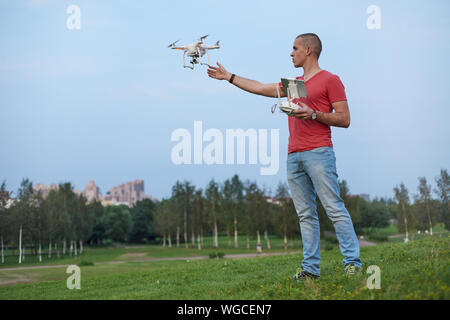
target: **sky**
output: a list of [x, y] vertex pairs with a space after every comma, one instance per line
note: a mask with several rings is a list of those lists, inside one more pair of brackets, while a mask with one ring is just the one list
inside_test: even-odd
[[[288, 132], [287, 115], [269, 112], [275, 100], [247, 93], [226, 82], [208, 78], [205, 66], [195, 66], [194, 70], [183, 68], [181, 52], [166, 47], [179, 38], [179, 45], [190, 43], [207, 34], [206, 45], [220, 40], [221, 49], [210, 52], [212, 65], [218, 60], [229, 72], [265, 83], [279, 82], [279, 78], [301, 76], [304, 70], [294, 68], [289, 55], [296, 35], [312, 31], [321, 37], [323, 49], [319, 62], [321, 67], [339, 76], [345, 87], [351, 114], [350, 128], [331, 128], [339, 178], [346, 180], [352, 194], [368, 194], [372, 197], [393, 197], [393, 188], [403, 181], [411, 194], [417, 194], [418, 177], [424, 176], [433, 187], [441, 169], [450, 167], [448, 82], [450, 41], [450, 1], [386, 1], [382, 0], [306, 1], [232, 1], [42, 0], [0, 0], [0, 181], [6, 181], [7, 189], [16, 191], [24, 177], [45, 185], [70, 181], [76, 189], [83, 190], [90, 180], [94, 180], [104, 194], [114, 186], [137, 179], [145, 180], [145, 193], [161, 199], [169, 197], [174, 182], [186, 180], [203, 189], [211, 179], [221, 182], [237, 173], [242, 180], [252, 180], [274, 192], [278, 183], [286, 181], [286, 167]], [[201, 121], [203, 131], [220, 132], [225, 139], [226, 131], [234, 129], [279, 132], [279, 169], [273, 175], [261, 175], [262, 163], [226, 164], [175, 164], [171, 155], [178, 142], [171, 139], [173, 133], [185, 129], [195, 141], [194, 121]], [[79, 16], [69, 9], [73, 4], [79, 9]], [[375, 4], [379, 15], [370, 9]]]

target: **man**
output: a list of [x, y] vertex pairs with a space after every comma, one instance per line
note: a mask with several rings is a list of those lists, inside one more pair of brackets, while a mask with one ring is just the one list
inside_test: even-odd
[[[301, 106], [302, 110], [295, 110], [293, 116], [288, 117], [289, 131], [289, 138], [287, 168], [287, 177], [293, 200], [299, 219], [303, 245], [303, 256], [302, 267], [293, 278], [295, 280], [312, 279], [320, 277], [320, 231], [316, 203], [317, 194], [334, 226], [341, 251], [346, 274], [354, 274], [360, 270], [362, 264], [359, 255], [359, 245], [350, 216], [339, 193], [338, 177], [336, 171], [336, 161], [333, 149], [330, 126], [343, 127], [347, 128], [350, 124], [350, 115], [344, 87], [338, 76], [332, 74], [320, 68], [318, 62], [322, 47], [319, 37], [312, 33], [306, 33], [298, 36], [295, 40], [291, 54], [293, 64], [296, 68], [303, 67], [303, 76], [297, 78], [305, 81], [307, 98], [294, 99], [293, 102]], [[257, 81], [246, 79], [229, 72], [217, 62], [218, 67], [210, 66], [207, 72], [212, 79], [227, 80], [234, 85], [248, 92], [269, 97], [277, 97], [277, 85], [283, 98], [287, 96], [280, 83], [263, 84]]]

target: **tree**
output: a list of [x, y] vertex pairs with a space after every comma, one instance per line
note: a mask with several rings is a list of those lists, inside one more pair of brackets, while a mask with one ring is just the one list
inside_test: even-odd
[[106, 228], [105, 224], [104, 213], [104, 208], [100, 201], [95, 200], [88, 203], [87, 208], [93, 220], [92, 223], [92, 228], [91, 233], [87, 241], [91, 244], [91, 245], [95, 243], [99, 245], [105, 237]]
[[[340, 193], [340, 196], [344, 202], [344, 204], [351, 217], [356, 233], [360, 232], [362, 223], [362, 216], [366, 213], [368, 208], [367, 203], [365, 200], [358, 196], [350, 196], [349, 192], [350, 192], [348, 184], [346, 180], [341, 180], [343, 181], [338, 181]], [[327, 225], [330, 225], [331, 220], [327, 219], [326, 223], [323, 229], [327, 229]], [[322, 226], [322, 221], [320, 221], [321, 226]], [[320, 215], [318, 219], [320, 220]]]
[[105, 215], [106, 237], [114, 241], [121, 242], [126, 242], [128, 239], [128, 235], [131, 229], [131, 217], [129, 208], [125, 205], [118, 206], [107, 206], [105, 209]]
[[280, 204], [277, 209], [276, 219], [277, 233], [283, 237], [284, 249], [287, 249], [288, 243], [287, 241], [288, 237], [293, 237], [298, 227], [298, 221], [296, 217], [296, 213], [294, 205], [292, 200], [289, 196], [289, 192], [286, 183], [280, 182], [277, 187], [276, 193], [276, 197]]
[[346, 180], [340, 180], [342, 181], [338, 181], [339, 188], [340, 192], [340, 195], [343, 200], [346, 200], [349, 194], [349, 188]]
[[450, 204], [449, 200], [450, 194], [450, 178], [447, 169], [441, 169], [440, 176], [435, 178], [437, 186], [434, 191], [439, 196], [441, 203], [441, 221], [443, 221], [447, 230], [450, 230]]
[[163, 240], [163, 247], [166, 247], [166, 236], [169, 243], [169, 247], [171, 247], [171, 221], [170, 216], [171, 210], [170, 206], [171, 206], [171, 199], [163, 199], [155, 205], [155, 209], [154, 222], [154, 226], [155, 234], [162, 236]]
[[238, 220], [242, 215], [244, 200], [244, 194], [243, 196], [244, 187], [242, 182], [237, 174], [232, 177], [231, 182], [232, 208], [233, 219], [234, 237], [234, 247], [238, 249]]
[[405, 229], [406, 235], [404, 241], [407, 242], [409, 241], [408, 226], [408, 216], [409, 198], [408, 191], [402, 181], [399, 188], [398, 186], [394, 187], [395, 198], [396, 198], [398, 204], [399, 220], [399, 222], [402, 218], [404, 223], [403, 225]]
[[18, 190], [17, 195], [17, 200], [14, 204], [12, 209], [14, 218], [13, 221], [14, 229], [19, 231], [19, 263], [20, 265], [25, 258], [24, 246], [25, 247], [22, 243], [31, 241], [32, 236], [31, 233], [32, 228], [31, 219], [33, 208], [32, 206], [33, 194], [32, 182], [27, 179], [23, 179]]
[[[187, 234], [188, 226], [188, 215], [190, 214], [192, 202], [192, 196], [194, 191], [194, 187], [190, 183], [186, 181], [181, 184], [178, 180], [172, 188], [172, 198], [175, 204], [176, 210], [178, 213], [178, 215], [183, 217], [184, 239], [186, 249], [188, 246], [188, 238]], [[177, 246], [179, 246], [179, 226], [177, 226]], [[180, 221], [180, 218], [175, 220]]]
[[217, 183], [212, 179], [209, 183], [205, 191], [206, 201], [207, 206], [209, 215], [211, 222], [213, 234], [213, 244], [214, 248], [218, 248], [219, 244], [218, 243], [218, 218], [217, 214], [219, 209], [220, 198], [219, 187]]
[[270, 240], [268, 235], [271, 227], [270, 223], [271, 219], [271, 215], [273, 212], [272, 207], [273, 205], [267, 201], [267, 196], [271, 197], [271, 191], [269, 190], [264, 186], [263, 187], [263, 191], [262, 189], [259, 195], [259, 196], [261, 200], [260, 203], [261, 207], [260, 211], [261, 213], [262, 229], [260, 229], [264, 231], [264, 237], [266, 241], [267, 248], [271, 250], [271, 245]]
[[205, 201], [201, 189], [197, 189], [199, 190], [195, 190], [193, 198], [192, 215], [192, 223], [194, 227], [194, 231], [197, 235], [197, 245], [199, 250], [203, 249], [202, 248], [203, 238], [204, 212], [204, 203]]
[[83, 252], [83, 243], [87, 242], [91, 236], [94, 224], [94, 213], [88, 205], [87, 199], [81, 194], [78, 198], [78, 214], [80, 218], [78, 228], [78, 236], [80, 248], [80, 254], [84, 253]]
[[8, 228], [9, 222], [9, 211], [6, 207], [10, 196], [10, 194], [6, 189], [6, 183], [7, 182], [3, 181], [0, 187], [0, 231], [1, 253], [1, 259], [2, 265], [4, 262], [4, 241], [7, 237], [8, 232], [9, 232]]
[[33, 194], [33, 211], [31, 219], [32, 229], [32, 233], [34, 237], [38, 244], [38, 258], [39, 262], [42, 262], [42, 244], [45, 238], [49, 231], [49, 226], [50, 216], [47, 204], [42, 195], [40, 191]]
[[231, 231], [233, 228], [233, 193], [231, 181], [228, 178], [223, 184], [221, 190], [221, 200], [222, 216], [222, 220], [225, 226], [228, 240], [228, 247], [232, 246], [231, 245]]
[[[60, 228], [59, 232], [63, 235], [63, 242], [64, 248], [63, 250], [65, 253], [66, 239], [69, 239], [69, 243], [70, 245], [69, 249], [70, 255], [74, 254], [77, 255], [77, 242], [80, 238], [80, 227], [81, 221], [79, 214], [79, 201], [77, 195], [73, 191], [73, 187], [70, 182], [66, 182], [58, 185], [58, 191], [57, 191], [59, 195], [58, 199], [60, 203], [59, 207], [61, 207], [61, 200], [62, 202], [62, 212], [56, 214], [62, 214], [59, 227]], [[51, 245], [48, 247], [51, 248]]]
[[245, 207], [246, 219], [247, 229], [246, 227], [247, 235], [247, 247], [249, 247], [249, 240], [250, 234], [256, 233], [258, 248], [261, 244], [260, 235], [260, 231], [265, 229], [265, 221], [264, 217], [266, 201], [262, 191], [257, 186], [256, 182], [251, 182], [247, 181], [245, 188]]
[[135, 205], [131, 210], [132, 223], [132, 227], [129, 239], [134, 242], [140, 243], [148, 241], [154, 239], [154, 214], [156, 207], [155, 203], [149, 199], [145, 199], [141, 201], [138, 201]]
[[418, 187], [419, 191], [419, 195], [418, 200], [420, 204], [422, 204], [427, 215], [429, 226], [430, 233], [432, 236], [433, 232], [432, 229], [433, 223], [432, 225], [431, 210], [431, 199], [431, 185], [428, 185], [425, 177], [419, 177], [419, 185]]

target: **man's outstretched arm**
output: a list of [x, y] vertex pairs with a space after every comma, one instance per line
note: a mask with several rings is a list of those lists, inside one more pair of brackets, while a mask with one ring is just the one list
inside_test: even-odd
[[[264, 84], [257, 81], [248, 79], [235, 75], [232, 84], [245, 91], [256, 94], [269, 97], [277, 97], [277, 89], [278, 83]], [[218, 67], [209, 66], [209, 68], [207, 72], [209, 77], [220, 80], [225, 80], [230, 81], [232, 74], [225, 69], [221, 64], [217, 63]], [[280, 96], [285, 97], [283, 90], [280, 90]]]

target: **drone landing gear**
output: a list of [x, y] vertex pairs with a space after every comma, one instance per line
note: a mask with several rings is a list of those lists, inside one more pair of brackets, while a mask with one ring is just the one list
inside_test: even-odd
[[210, 58], [209, 51], [207, 51], [208, 59], [208, 63], [206, 64], [207, 63], [202, 63], [201, 60], [201, 55], [200, 58], [200, 65], [208, 65], [206, 66], [210, 67]]
[[187, 52], [184, 52], [183, 57], [183, 67], [185, 68], [189, 68], [193, 70], [194, 68], [193, 62], [191, 60], [191, 65], [193, 66], [186, 65], [185, 62], [185, 53]]

